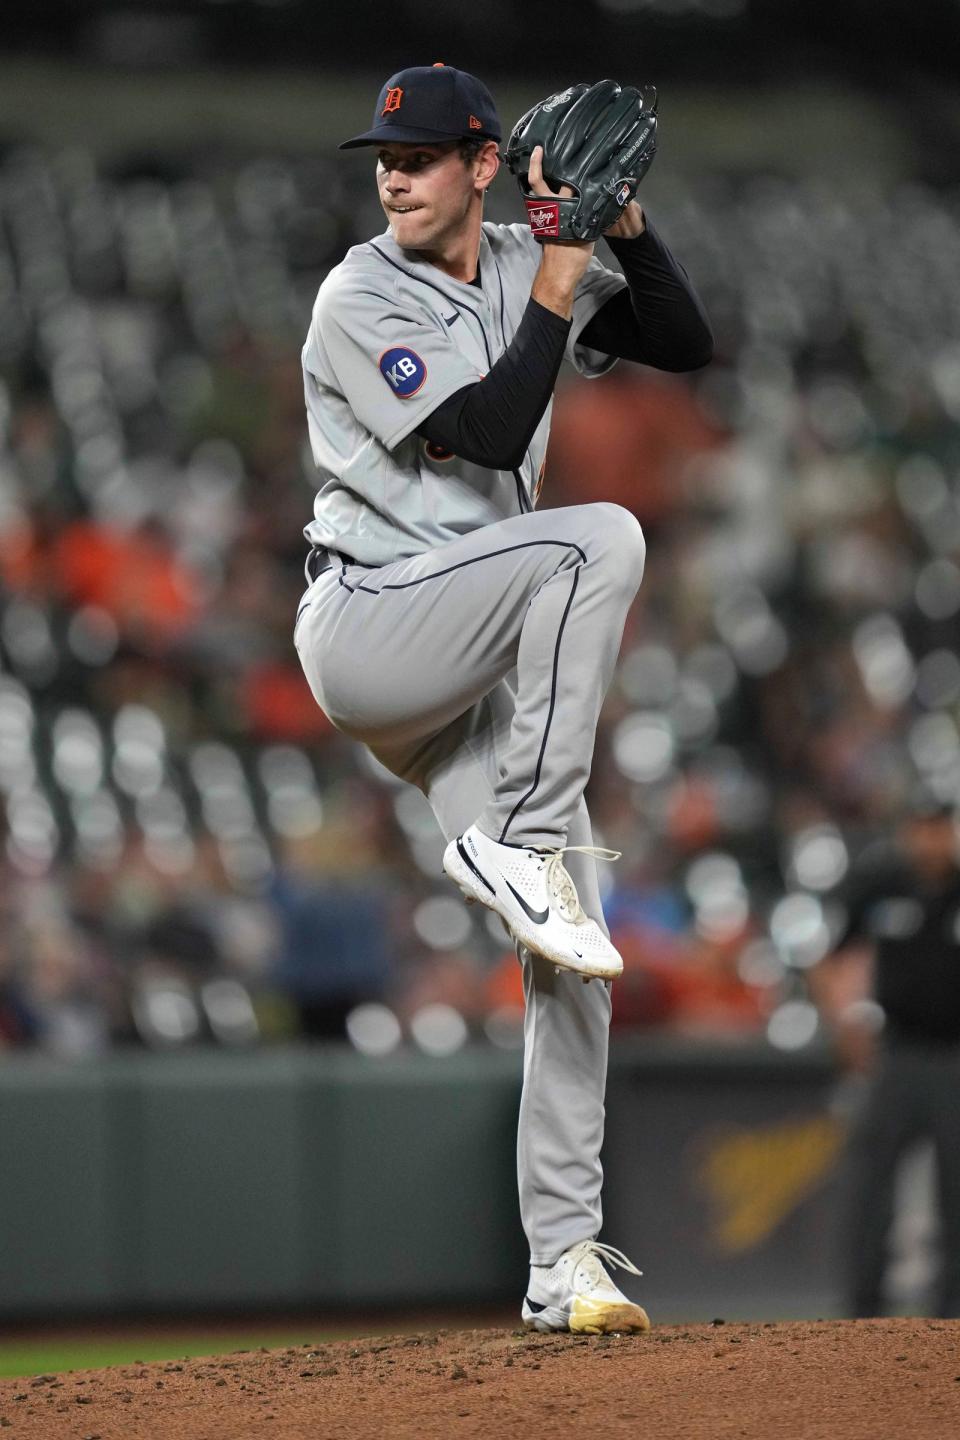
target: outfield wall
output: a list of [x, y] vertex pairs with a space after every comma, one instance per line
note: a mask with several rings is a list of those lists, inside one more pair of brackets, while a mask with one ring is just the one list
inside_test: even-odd
[[[392, 1305], [515, 1301], [524, 1280], [525, 1250], [515, 1199], [514, 1149], [520, 1056], [479, 1048], [442, 1060], [407, 1052], [374, 1062], [345, 1049], [322, 1047], [229, 1054], [204, 1050], [178, 1056], [122, 1055], [76, 1067], [33, 1056], [4, 1057], [0, 1072], [0, 1319], [133, 1312]], [[644, 1295], [660, 1318], [837, 1313], [837, 1197], [843, 1128], [832, 1113], [834, 1074], [825, 1054], [789, 1058], [760, 1046], [717, 1048], [658, 1039], [618, 1046], [611, 1059], [606, 1147], [605, 1239], [627, 1251], [645, 1271]]]

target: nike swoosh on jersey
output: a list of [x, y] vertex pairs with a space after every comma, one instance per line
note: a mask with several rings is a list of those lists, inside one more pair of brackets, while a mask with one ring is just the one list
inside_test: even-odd
[[505, 883], [527, 915], [535, 924], [545, 924], [549, 917], [549, 909], [545, 909], [541, 911], [537, 911], [532, 908], [516, 890], [504, 876]]
[[457, 320], [461, 317], [459, 312], [455, 312], [451, 317], [443, 317], [444, 323], [448, 326], [452, 325]]

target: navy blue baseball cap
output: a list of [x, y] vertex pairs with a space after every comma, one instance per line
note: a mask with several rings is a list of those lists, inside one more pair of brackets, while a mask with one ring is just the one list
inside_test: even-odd
[[466, 138], [501, 140], [502, 133], [493, 98], [485, 85], [469, 73], [438, 63], [431, 66], [410, 67], [395, 74], [384, 84], [378, 97], [371, 129], [341, 144], [338, 148], [345, 149], [396, 142], [407, 143], [438, 143]]

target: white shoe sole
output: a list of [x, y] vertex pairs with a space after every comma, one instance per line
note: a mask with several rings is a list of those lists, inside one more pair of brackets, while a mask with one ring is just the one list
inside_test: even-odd
[[615, 964], [585, 957], [574, 956], [552, 945], [539, 928], [524, 915], [488, 889], [462, 856], [456, 838], [447, 845], [443, 859], [443, 867], [446, 873], [459, 887], [469, 901], [476, 901], [500, 915], [515, 938], [559, 968], [578, 974], [585, 979], [614, 980], [623, 973], [622, 959]]

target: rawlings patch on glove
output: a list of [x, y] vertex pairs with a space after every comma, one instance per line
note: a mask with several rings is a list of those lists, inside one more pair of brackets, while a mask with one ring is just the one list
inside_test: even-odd
[[[591, 85], [579, 83], [548, 97], [528, 110], [514, 126], [505, 153], [506, 163], [517, 179], [526, 204], [532, 232], [539, 239], [591, 241], [615, 224], [634, 195], [656, 152], [657, 94], [655, 87], [622, 87], [610, 79]], [[533, 195], [528, 177], [531, 152], [538, 146], [543, 146], [543, 177], [555, 193], [568, 186], [573, 194]]]

